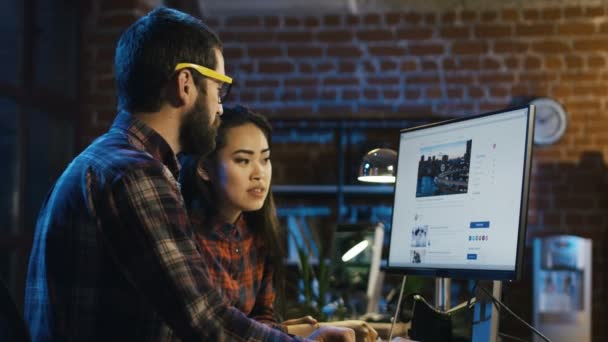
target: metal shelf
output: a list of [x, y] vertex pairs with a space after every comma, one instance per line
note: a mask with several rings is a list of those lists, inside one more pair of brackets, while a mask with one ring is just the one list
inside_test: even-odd
[[341, 190], [342, 193], [347, 194], [393, 194], [394, 190], [394, 186], [390, 185], [374, 185], [370, 186], [358, 185], [344, 185], [339, 189], [339, 185], [273, 185], [272, 189], [274, 194], [287, 194], [291, 193], [296, 194], [337, 194]]

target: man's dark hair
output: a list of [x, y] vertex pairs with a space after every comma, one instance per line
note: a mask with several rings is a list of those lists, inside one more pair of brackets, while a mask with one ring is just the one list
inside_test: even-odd
[[[176, 10], [164, 7], [159, 7], [138, 20], [122, 34], [116, 48], [115, 59], [115, 73], [117, 89], [119, 110], [126, 110], [132, 112], [154, 112], [159, 110], [162, 103], [166, 101], [166, 93], [165, 89], [176, 65], [181, 62], [195, 63], [212, 69], [216, 69], [216, 59], [214, 49], [222, 50], [222, 44], [217, 35], [213, 32], [201, 21], [189, 15]], [[198, 85], [201, 78], [197, 73], [193, 73], [194, 82]]]

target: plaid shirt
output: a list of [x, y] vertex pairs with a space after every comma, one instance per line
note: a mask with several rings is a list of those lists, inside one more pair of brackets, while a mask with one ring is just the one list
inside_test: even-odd
[[242, 216], [235, 224], [217, 223], [210, 229], [205, 229], [202, 224], [202, 218], [196, 208], [191, 208], [191, 220], [196, 232], [196, 237], [200, 247], [202, 256], [207, 261], [209, 272], [209, 278], [216, 288], [231, 305], [239, 309], [251, 318], [285, 332], [287, 328], [277, 323], [274, 313], [273, 305], [275, 298], [275, 293], [272, 280], [273, 276], [272, 263], [267, 259], [263, 239], [250, 230]]
[[229, 305], [211, 283], [204, 259], [196, 246], [176, 177], [180, 168], [175, 155], [161, 136], [128, 113], [122, 112], [117, 117], [110, 131], [95, 141], [69, 165], [47, 197], [39, 215], [29, 266], [26, 288], [25, 315], [33, 341], [111, 341], [122, 340], [145, 341], [199, 340], [214, 341], [282, 341], [291, 339], [288, 335], [250, 319], [239, 310]]

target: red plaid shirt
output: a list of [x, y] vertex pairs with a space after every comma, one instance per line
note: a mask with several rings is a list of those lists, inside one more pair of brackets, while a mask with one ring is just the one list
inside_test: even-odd
[[272, 280], [273, 276], [272, 264], [265, 253], [263, 239], [255, 234], [247, 225], [242, 215], [235, 224], [217, 222], [210, 228], [203, 228], [202, 219], [197, 210], [191, 210], [191, 220], [196, 232], [196, 239], [201, 249], [201, 253], [206, 262], [211, 282], [229, 304], [239, 309], [249, 317], [285, 332], [286, 328], [282, 325], [277, 323], [274, 312], [273, 305], [275, 298], [275, 293]]

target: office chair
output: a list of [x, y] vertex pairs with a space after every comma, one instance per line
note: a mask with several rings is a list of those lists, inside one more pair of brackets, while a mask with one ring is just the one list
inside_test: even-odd
[[0, 341], [30, 342], [30, 337], [26, 324], [18, 310], [4, 281], [0, 280]]

